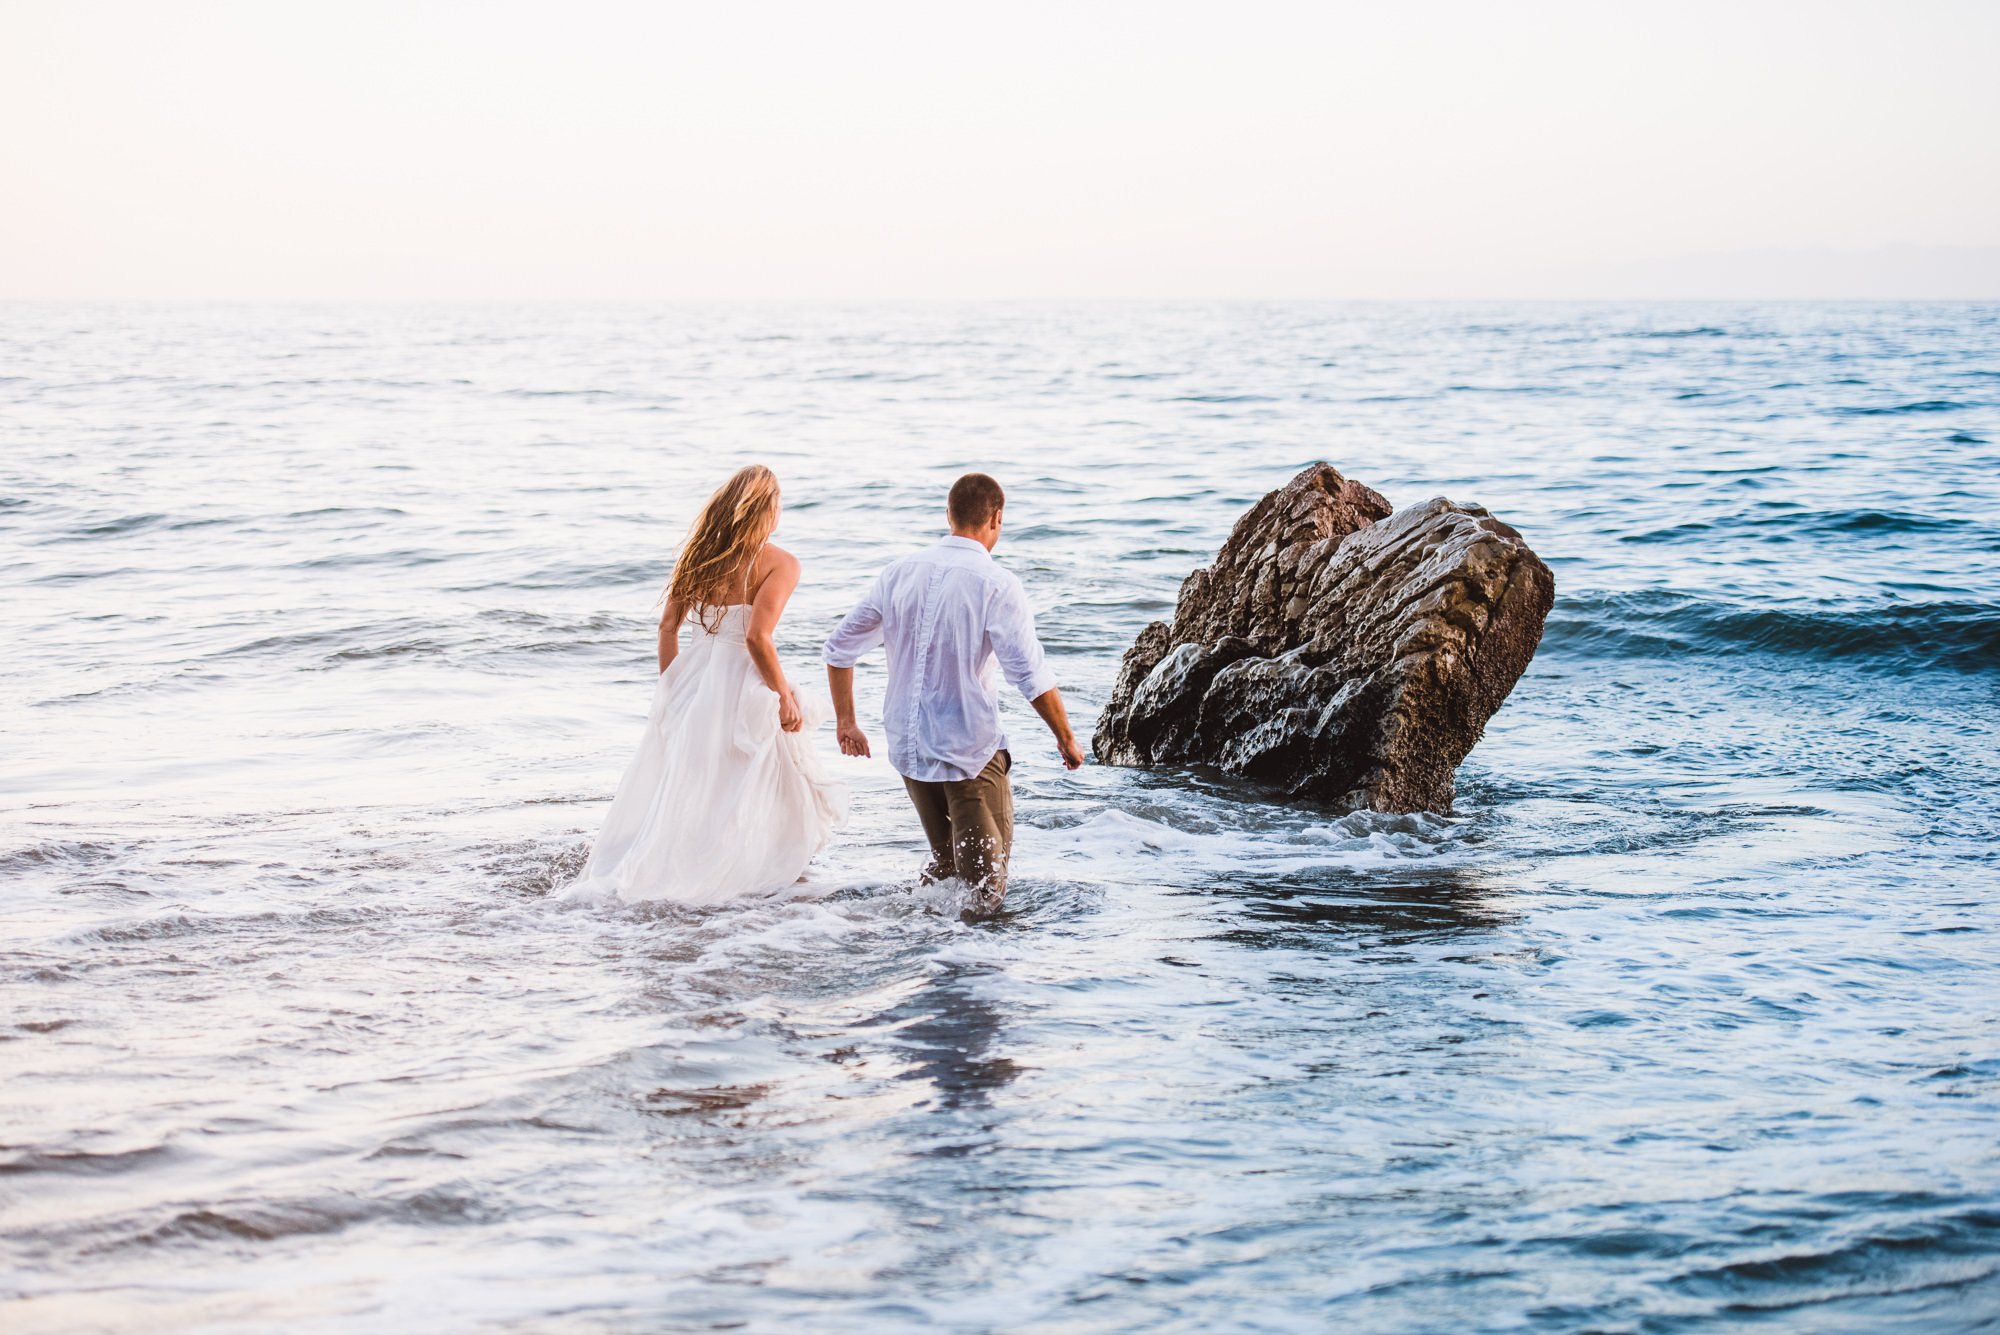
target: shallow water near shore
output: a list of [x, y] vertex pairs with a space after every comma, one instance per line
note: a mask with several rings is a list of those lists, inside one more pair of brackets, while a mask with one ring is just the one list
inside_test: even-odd
[[[2000, 1320], [2000, 481], [2000, 306], [1800, 306], [0, 307], [0, 547], [7, 569], [0, 1045], [0, 1322], [9, 1330], [1424, 1330], [1983, 1329]], [[1027, 707], [1012, 701], [1020, 830], [1007, 916], [968, 926], [946, 888], [917, 888], [918, 827], [886, 765], [826, 758], [855, 790], [852, 826], [809, 875], [815, 897], [694, 912], [562, 908], [549, 893], [576, 871], [646, 711], [657, 591], [692, 506], [737, 463], [769, 462], [788, 489], [781, 537], [806, 565], [780, 644], [799, 683], [823, 692], [815, 647], [875, 568], [934, 537], [944, 486], [968, 467], [994, 471], [1010, 492], [1000, 557], [1023, 577], [1074, 713], [1088, 730], [1125, 648], [1254, 499], [1320, 457], [1404, 505], [1438, 494], [1489, 505], [1550, 561], [1559, 591], [1540, 654], [1465, 766], [1451, 814], [1337, 817], [1198, 775], [1060, 768]], [[875, 723], [880, 661], [862, 668], [863, 720]]]

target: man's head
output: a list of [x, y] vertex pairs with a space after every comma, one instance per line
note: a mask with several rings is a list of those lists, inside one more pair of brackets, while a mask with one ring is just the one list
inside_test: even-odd
[[1001, 529], [1004, 494], [999, 484], [990, 476], [977, 472], [964, 475], [953, 484], [948, 497], [948, 520], [953, 534], [979, 541], [989, 550], [996, 544]]

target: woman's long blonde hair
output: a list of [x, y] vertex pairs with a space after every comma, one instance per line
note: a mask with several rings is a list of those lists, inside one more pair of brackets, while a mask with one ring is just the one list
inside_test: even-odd
[[723, 606], [747, 593], [750, 567], [776, 527], [780, 490], [777, 476], [765, 466], [753, 464], [743, 467], [713, 493], [697, 517], [682, 544], [667, 590], [667, 598], [694, 609], [705, 627], [711, 630], [719, 623]]

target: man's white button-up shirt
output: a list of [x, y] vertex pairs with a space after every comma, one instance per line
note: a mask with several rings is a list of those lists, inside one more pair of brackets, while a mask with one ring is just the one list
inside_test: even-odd
[[884, 722], [890, 762], [899, 773], [920, 782], [974, 778], [1008, 742], [1001, 725], [994, 671], [996, 663], [1010, 685], [1031, 701], [1055, 686], [1019, 579], [995, 563], [981, 542], [954, 535], [887, 568], [823, 646], [825, 664], [848, 669], [877, 645], [886, 645], [887, 679]]

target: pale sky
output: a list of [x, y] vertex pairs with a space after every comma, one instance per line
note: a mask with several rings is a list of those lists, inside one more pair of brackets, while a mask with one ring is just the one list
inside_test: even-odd
[[194, 299], [1271, 298], [1562, 296], [2000, 296], [2000, 1], [1670, 3], [1171, 3], [568, 0], [526, 4], [435, 0], [0, 0], [0, 298]]

